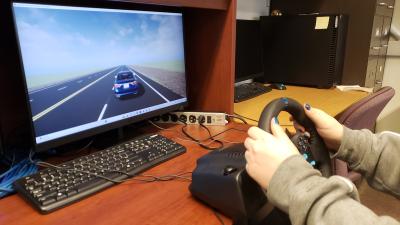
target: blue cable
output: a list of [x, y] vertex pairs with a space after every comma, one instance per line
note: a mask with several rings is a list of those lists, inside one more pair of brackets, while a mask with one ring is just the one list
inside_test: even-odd
[[4, 173], [0, 175], [0, 198], [4, 197], [15, 192], [15, 191], [12, 185], [14, 181], [18, 180], [18, 179], [23, 177], [28, 176], [38, 171], [38, 167], [28, 159], [25, 159], [12, 166], [9, 170]]

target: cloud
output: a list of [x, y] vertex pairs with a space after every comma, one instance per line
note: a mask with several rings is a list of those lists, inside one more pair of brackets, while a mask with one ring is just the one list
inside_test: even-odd
[[86, 70], [100, 69], [125, 64], [137, 64], [169, 60], [183, 59], [183, 45], [182, 26], [180, 18], [176, 16], [143, 14], [134, 16], [130, 15], [121, 18], [121, 14], [115, 14], [104, 19], [96, 17], [96, 22], [88, 20], [83, 23], [70, 24], [74, 17], [68, 18], [55, 16], [52, 23], [58, 26], [45, 26], [44, 24], [31, 22], [30, 18], [18, 21], [18, 31], [22, 44], [24, 65], [28, 76], [56, 74], [71, 74]]
[[93, 43], [92, 40], [91, 40], [80, 33], [75, 33], [72, 37], [71, 41], [74, 42], [80, 43], [82, 45], [91, 45]]
[[123, 27], [119, 28], [118, 34], [122, 37], [124, 37], [130, 34], [132, 34], [133, 30], [133, 28], [131, 27]]

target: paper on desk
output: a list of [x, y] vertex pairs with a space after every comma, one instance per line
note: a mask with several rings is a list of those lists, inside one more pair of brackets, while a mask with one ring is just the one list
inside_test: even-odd
[[338, 85], [335, 87], [341, 91], [362, 91], [366, 92], [371, 93], [373, 92], [373, 88], [362, 87], [358, 85]]

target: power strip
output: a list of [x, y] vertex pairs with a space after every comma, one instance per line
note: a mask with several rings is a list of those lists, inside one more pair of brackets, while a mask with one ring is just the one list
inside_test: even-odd
[[212, 112], [187, 112], [183, 111], [181, 112], [177, 111], [179, 112], [172, 112], [165, 114], [162, 115], [158, 117], [154, 117], [152, 121], [159, 123], [171, 123], [182, 124], [182, 121], [183, 122], [189, 125], [190, 124], [199, 124], [201, 123], [205, 125], [216, 125], [223, 126], [227, 124], [226, 117], [225, 119], [226, 114], [224, 113]]

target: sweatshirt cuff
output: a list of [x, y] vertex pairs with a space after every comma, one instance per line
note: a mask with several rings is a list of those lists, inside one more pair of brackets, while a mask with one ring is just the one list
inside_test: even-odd
[[[334, 206], [341, 208], [341, 202], [347, 201], [351, 198], [359, 202], [358, 192], [354, 185], [347, 179], [337, 176], [332, 176], [329, 178], [322, 177], [320, 172], [314, 168], [299, 155], [295, 155], [288, 158], [280, 165], [274, 174], [267, 188], [267, 196], [270, 203], [288, 214], [290, 218], [291, 223], [295, 225], [306, 224], [308, 220], [312, 224], [320, 224], [325, 215], [325, 212]], [[337, 211], [334, 207], [332, 211]]]
[[[347, 162], [350, 168], [353, 169], [359, 168], [362, 164], [368, 167], [372, 166], [375, 162], [375, 158], [380, 157], [378, 152], [369, 151], [373, 144], [373, 141], [371, 137], [370, 132], [366, 130], [352, 130], [344, 126], [342, 142], [337, 152], [332, 156]], [[372, 155], [369, 157], [365, 157], [367, 153]]]
[[[307, 179], [309, 188], [311, 188], [314, 183], [319, 181], [311, 181], [309, 178], [313, 176], [317, 179], [324, 179], [319, 171], [314, 169], [309, 163], [305, 161], [301, 155], [296, 155], [290, 157], [283, 161], [276, 171], [272, 177], [268, 187], [267, 188], [267, 196], [270, 202], [277, 207], [288, 214], [288, 210], [290, 199], [290, 194], [296, 194], [291, 192], [295, 189], [298, 184]], [[306, 191], [307, 187], [306, 187], [301, 191]]]

